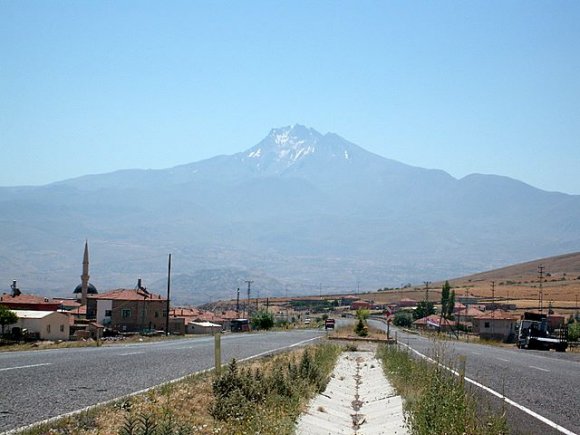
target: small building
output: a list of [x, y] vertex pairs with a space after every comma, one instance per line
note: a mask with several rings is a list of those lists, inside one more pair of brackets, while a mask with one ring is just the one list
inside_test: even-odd
[[469, 322], [473, 323], [473, 318], [481, 316], [485, 314], [484, 312], [478, 309], [473, 307], [469, 307], [462, 310], [458, 311], [454, 315], [456, 319], [460, 321]]
[[59, 310], [61, 311], [65, 311], [70, 312], [74, 310], [78, 310], [78, 308], [82, 306], [81, 305], [76, 299], [62, 298], [53, 298], [52, 300], [57, 303], [59, 303]]
[[491, 312], [487, 312], [480, 316], [473, 318], [473, 331], [478, 334], [480, 338], [487, 339], [500, 340], [506, 342], [514, 341], [517, 334], [517, 325], [519, 320], [519, 316], [503, 311], [493, 311]]
[[29, 335], [34, 336], [42, 340], [69, 340], [70, 332], [70, 325], [69, 316], [65, 313], [53, 311], [19, 310], [11, 310], [17, 315], [18, 319], [17, 323], [11, 326], [12, 331], [18, 327], [21, 333], [27, 332]]
[[475, 296], [456, 295], [456, 300], [461, 303], [467, 306], [475, 305], [479, 304], [479, 302], [480, 298]]
[[220, 324], [213, 323], [208, 321], [196, 321], [198, 322], [193, 321], [188, 324], [186, 329], [186, 333], [191, 334], [212, 334], [216, 333], [221, 332], [222, 328]]
[[398, 302], [398, 306], [402, 308], [407, 308], [416, 307], [417, 305], [417, 301], [413, 299], [407, 298], [403, 298]]
[[87, 318], [96, 321], [108, 328], [122, 332], [141, 332], [145, 330], [165, 330], [167, 311], [167, 299], [159, 295], [149, 292], [139, 284], [135, 289], [116, 289], [103, 294], [95, 295], [89, 295], [87, 301]]
[[45, 297], [19, 293], [8, 294], [6, 293], [0, 295], [0, 304], [11, 310], [46, 311], [56, 311], [60, 309], [60, 302]]
[[567, 319], [567, 316], [559, 314], [548, 314], [547, 318], [548, 324], [548, 328], [552, 331], [556, 329], [562, 328], [566, 323]]
[[448, 331], [454, 329], [455, 325], [454, 322], [444, 318], [437, 314], [434, 314], [424, 317], [413, 322], [413, 325], [420, 329], [443, 331]]
[[246, 332], [250, 330], [250, 326], [249, 321], [248, 319], [237, 318], [239, 319], [232, 319], [230, 323], [231, 327], [231, 332]]
[[364, 300], [357, 300], [353, 302], [350, 304], [351, 310], [361, 310], [359, 309], [370, 310], [372, 307], [372, 303]]

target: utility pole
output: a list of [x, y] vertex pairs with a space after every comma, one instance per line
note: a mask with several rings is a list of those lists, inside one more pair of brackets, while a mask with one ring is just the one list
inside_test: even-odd
[[545, 266], [542, 265], [538, 266], [539, 287], [539, 307], [540, 313], [543, 313], [543, 279], [544, 267]]
[[251, 288], [251, 284], [255, 281], [249, 280], [244, 281], [246, 282], [248, 286], [247, 291], [247, 316], [249, 319], [250, 315], [250, 300]]
[[166, 335], [169, 335], [169, 327], [170, 305], [170, 297], [171, 275], [171, 260], [172, 254], [170, 253], [168, 257], [168, 266], [167, 287], [167, 292], [166, 313], [166, 327], [165, 329]]
[[492, 293], [492, 310], [491, 335], [492, 340], [494, 337], [494, 321], [496, 305], [495, 302], [495, 281], [491, 281]]
[[288, 297], [288, 287], [286, 284], [285, 288], [286, 306], [286, 322], [289, 323], [289, 307], [290, 303]]
[[424, 281], [425, 287], [425, 301], [428, 302], [429, 300], [429, 284], [432, 282], [428, 281]]
[[238, 318], [239, 318], [240, 306], [240, 289], [238, 286], [237, 290], [236, 307], [236, 313]]

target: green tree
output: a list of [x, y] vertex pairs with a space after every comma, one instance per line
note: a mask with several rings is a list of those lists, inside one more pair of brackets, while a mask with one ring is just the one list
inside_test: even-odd
[[447, 319], [449, 311], [450, 293], [451, 287], [448, 281], [445, 281], [444, 285], [442, 286], [441, 301], [441, 312], [443, 317]]
[[5, 326], [13, 324], [17, 322], [18, 320], [16, 313], [15, 313], [4, 306], [0, 304], [0, 319], [1, 331], [2, 335], [4, 334]]
[[413, 318], [418, 319], [423, 318], [435, 313], [435, 308], [433, 303], [429, 301], [419, 301], [416, 308], [413, 313]]
[[370, 314], [370, 311], [365, 309], [359, 309], [356, 311], [356, 315], [358, 319], [363, 319], [361, 320], [365, 321], [369, 318]]
[[413, 320], [413, 316], [410, 312], [400, 311], [395, 314], [393, 322], [395, 326], [408, 327], [412, 325]]
[[358, 336], [364, 337], [368, 335], [368, 328], [365, 321], [361, 318], [359, 318], [358, 321], [355, 326], [354, 331]]
[[580, 338], [580, 322], [576, 322], [572, 324], [568, 324], [568, 339], [571, 341], [578, 341]]
[[355, 326], [354, 331], [356, 334], [363, 337], [368, 335], [368, 328], [366, 320], [367, 320], [370, 314], [369, 310], [368, 310], [361, 309], [357, 310], [356, 315], [358, 319], [358, 321]]
[[456, 298], [455, 292], [453, 289], [450, 294], [447, 309], [447, 318], [452, 318], [454, 313], [455, 301], [455, 296]]
[[252, 327], [259, 330], [266, 330], [271, 329], [274, 325], [274, 319], [273, 314], [267, 311], [261, 310], [256, 312], [251, 321]]

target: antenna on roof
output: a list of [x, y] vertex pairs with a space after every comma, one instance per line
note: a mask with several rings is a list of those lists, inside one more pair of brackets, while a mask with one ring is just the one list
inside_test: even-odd
[[139, 290], [140, 290], [147, 294], [149, 293], [145, 287], [143, 286], [142, 285], [142, 279], [140, 278], [138, 278], [136, 289]]
[[21, 295], [21, 291], [17, 287], [17, 281], [15, 280], [13, 280], [13, 282], [11, 286], [12, 292], [12, 296], [15, 297]]

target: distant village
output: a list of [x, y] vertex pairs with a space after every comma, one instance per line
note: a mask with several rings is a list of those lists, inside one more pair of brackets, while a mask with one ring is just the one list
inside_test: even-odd
[[[85, 242], [81, 282], [72, 292], [71, 297], [51, 298], [29, 294], [19, 289], [17, 281], [13, 281], [10, 293], [0, 294], [0, 305], [16, 314], [16, 322], [8, 325], [7, 332], [15, 339], [63, 341], [99, 339], [136, 334], [150, 335], [163, 334], [181, 335], [190, 334], [211, 334], [222, 331], [242, 332], [250, 330], [250, 319], [253, 313], [264, 309], [272, 314], [277, 324], [313, 326], [329, 316], [349, 317], [359, 310], [365, 310], [388, 323], [393, 322], [399, 326], [450, 333], [468, 333], [483, 339], [514, 342], [517, 334], [517, 327], [522, 317], [516, 310], [516, 304], [485, 300], [471, 295], [457, 296], [443, 315], [441, 307], [438, 313], [433, 302], [402, 297], [391, 303], [381, 303], [351, 295], [264, 300], [261, 308], [258, 300], [224, 301], [201, 307], [170, 307], [167, 297], [150, 292], [138, 278], [133, 288], [120, 288], [101, 293], [89, 281], [89, 244]], [[550, 329], [556, 329], [566, 324], [568, 316], [548, 310], [547, 320]]]

